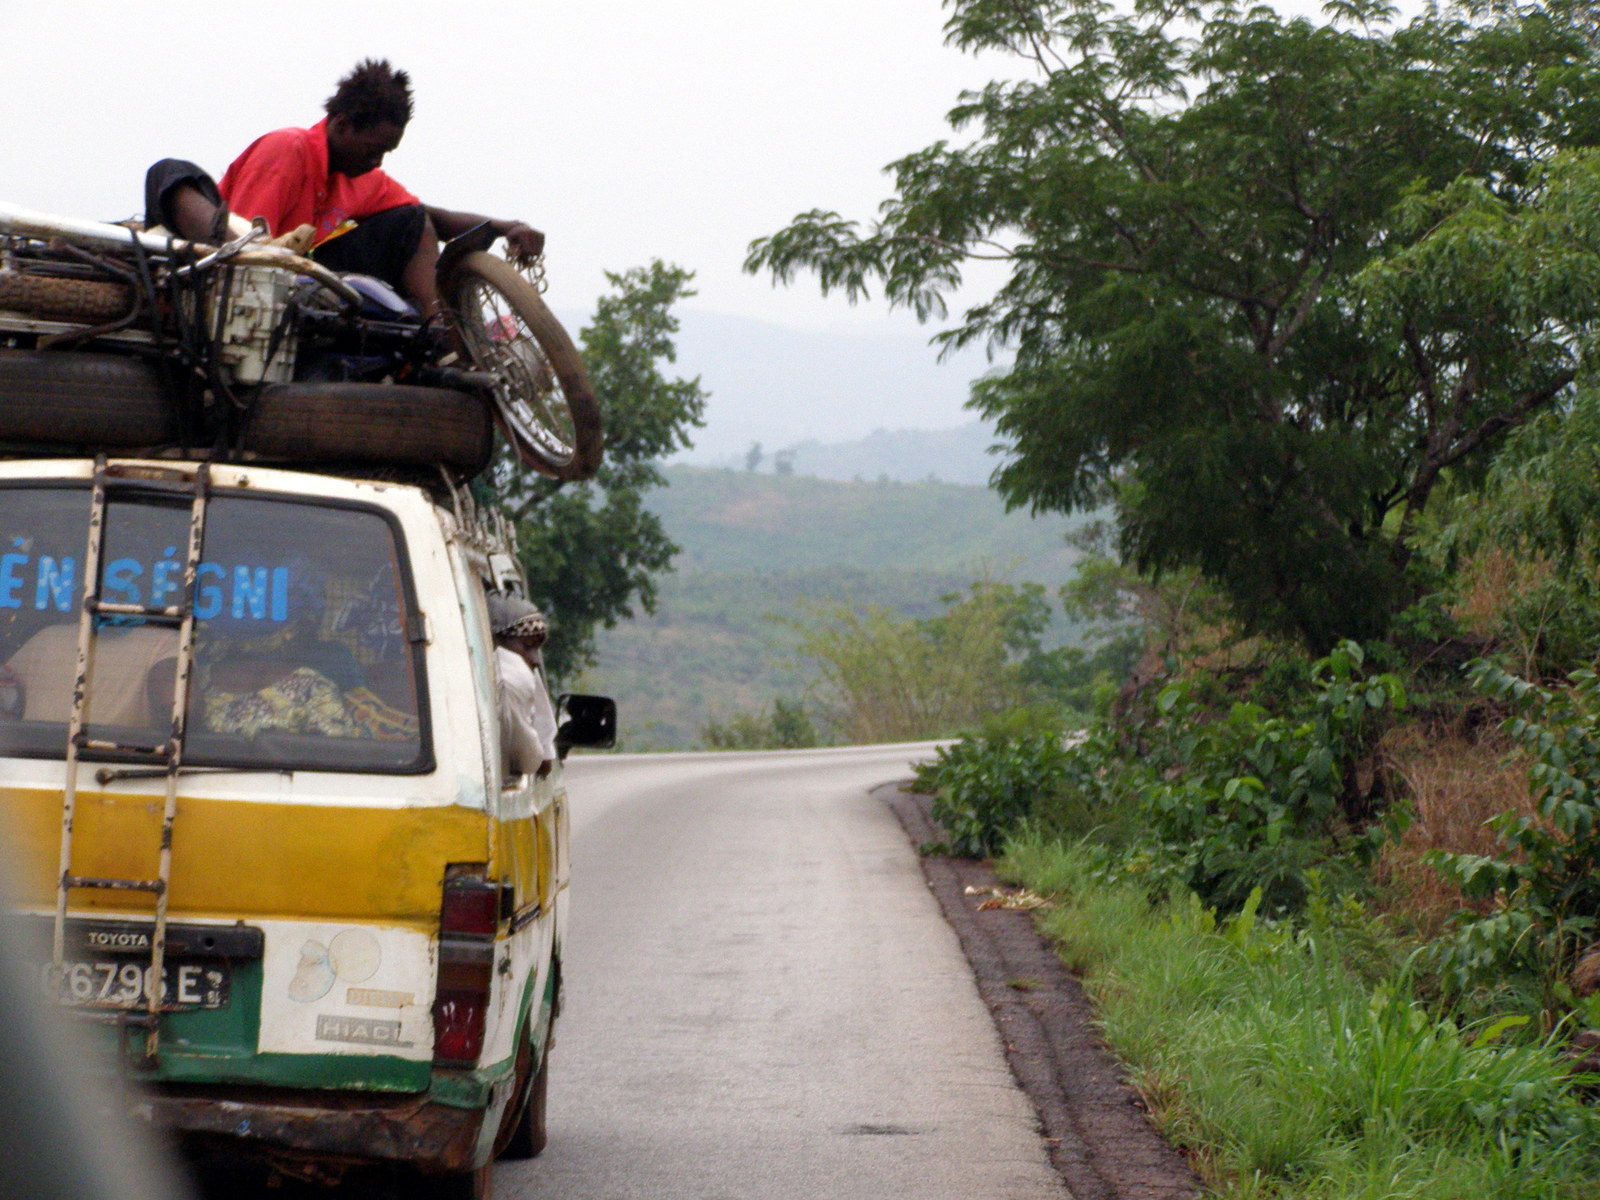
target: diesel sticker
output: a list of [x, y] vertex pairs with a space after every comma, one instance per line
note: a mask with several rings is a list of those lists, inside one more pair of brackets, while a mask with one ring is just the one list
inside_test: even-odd
[[387, 990], [351, 987], [347, 991], [346, 1002], [353, 1006], [392, 1008], [399, 1009], [414, 1005], [414, 994]]
[[382, 1020], [374, 1018], [339, 1016], [327, 1014], [318, 1014], [315, 1036], [317, 1040], [376, 1046], [411, 1047], [415, 1042], [401, 1040], [402, 1023], [397, 1020]]

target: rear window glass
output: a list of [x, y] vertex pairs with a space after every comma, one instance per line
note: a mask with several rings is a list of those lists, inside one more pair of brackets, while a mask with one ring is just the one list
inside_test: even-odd
[[[196, 638], [184, 757], [188, 764], [344, 771], [413, 772], [429, 768], [422, 662], [407, 634], [416, 612], [396, 527], [377, 510], [223, 493], [209, 501], [195, 600]], [[73, 692], [90, 502], [86, 487], [0, 487], [0, 753], [64, 757]], [[90, 738], [153, 746], [169, 733], [178, 629], [136, 617], [98, 617], [85, 709]], [[143, 489], [111, 492], [102, 553], [102, 600], [143, 605], [181, 604], [189, 504], [182, 494]], [[85, 759], [117, 756], [87, 751]]]

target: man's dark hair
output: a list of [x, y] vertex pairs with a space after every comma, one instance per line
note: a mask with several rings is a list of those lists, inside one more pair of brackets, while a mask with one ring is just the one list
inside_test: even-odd
[[367, 59], [359, 63], [340, 81], [334, 94], [325, 102], [324, 109], [329, 116], [344, 115], [356, 129], [366, 129], [385, 122], [406, 126], [412, 115], [412, 99], [409, 74], [405, 71], [394, 69], [386, 59]]

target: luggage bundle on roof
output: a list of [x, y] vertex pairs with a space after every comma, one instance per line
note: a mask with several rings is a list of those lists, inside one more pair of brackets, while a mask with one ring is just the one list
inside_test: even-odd
[[480, 237], [441, 256], [441, 288], [449, 318], [424, 320], [377, 279], [338, 276], [309, 259], [263, 242], [260, 228], [216, 249], [125, 226], [71, 220], [0, 205], [0, 452], [13, 456], [108, 451], [266, 462], [319, 469], [428, 468], [467, 478], [485, 469], [493, 454], [497, 427], [522, 464], [558, 479], [587, 479], [598, 468], [603, 440], [597, 407], [577, 350], [531, 284], [508, 263], [483, 251]]

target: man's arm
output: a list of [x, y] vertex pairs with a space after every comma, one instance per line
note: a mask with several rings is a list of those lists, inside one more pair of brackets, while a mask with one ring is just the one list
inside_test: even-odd
[[534, 719], [535, 681], [531, 671], [515, 652], [501, 647], [496, 649], [496, 662], [499, 669], [499, 706], [503, 751], [513, 774], [545, 774], [545, 748]]
[[169, 192], [167, 198], [172, 232], [183, 238], [200, 243], [215, 243], [224, 239], [225, 230], [221, 226], [221, 219], [227, 210], [213, 203], [198, 187], [191, 183], [180, 183]]
[[475, 214], [448, 210], [432, 206], [424, 206], [439, 237], [445, 240], [458, 236], [474, 226], [487, 222], [498, 235], [505, 237], [515, 255], [535, 258], [543, 252], [545, 238], [543, 233], [518, 220], [499, 220]]

